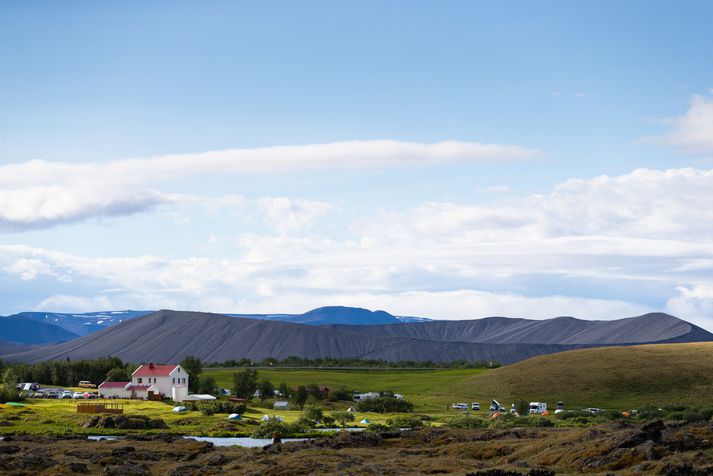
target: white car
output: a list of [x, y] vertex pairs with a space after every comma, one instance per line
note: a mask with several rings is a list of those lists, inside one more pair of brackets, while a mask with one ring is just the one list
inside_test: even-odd
[[75, 392], [72, 394], [72, 398], [75, 399], [85, 399], [84, 392]]
[[71, 391], [65, 390], [60, 394], [60, 398], [64, 399], [71, 398], [69, 399], [73, 398], [73, 395]]
[[473, 402], [471, 406], [471, 409], [474, 411], [479, 411], [480, 409], [480, 407], [479, 402]]
[[467, 410], [468, 408], [467, 404], [465, 403], [456, 403], [452, 404], [452, 409], [463, 410]]

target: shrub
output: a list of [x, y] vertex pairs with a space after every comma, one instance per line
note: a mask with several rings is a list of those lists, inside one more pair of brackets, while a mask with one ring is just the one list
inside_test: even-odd
[[252, 437], [257, 438], [270, 438], [277, 434], [282, 437], [290, 436], [304, 433], [310, 429], [299, 422], [289, 423], [281, 422], [275, 419], [269, 419], [271, 420], [262, 421], [258, 427], [252, 432]]
[[357, 404], [357, 409], [362, 412], [389, 413], [401, 413], [412, 412], [414, 407], [413, 403], [403, 399], [390, 398], [386, 397], [382, 397], [378, 398], [371, 398], [362, 400]]
[[488, 426], [487, 422], [483, 418], [464, 416], [450, 419], [445, 426], [449, 428], [456, 429], [473, 429], [484, 428]]
[[378, 432], [387, 431], [390, 429], [387, 425], [380, 423], [370, 423], [367, 428], [367, 431]]
[[246, 409], [246, 405], [225, 401], [201, 401], [199, 402], [185, 402], [183, 405], [189, 410], [198, 411], [208, 416], [217, 413], [224, 413], [229, 414], [236, 413], [241, 415], [245, 413]]
[[331, 427], [335, 424], [335, 420], [332, 416], [328, 415], [324, 415], [321, 419], [321, 422], [323, 426], [327, 427]]
[[354, 414], [350, 412], [344, 411], [338, 411], [330, 413], [331, 417], [343, 427], [346, 426], [346, 422], [350, 422], [355, 420]]
[[664, 415], [663, 411], [652, 405], [647, 405], [638, 409], [637, 416], [641, 419], [656, 419], [660, 418]]
[[386, 423], [389, 428], [397, 429], [402, 428], [413, 428], [422, 427], [423, 423], [420, 418], [416, 417], [410, 417], [400, 416], [389, 419]]
[[351, 391], [345, 386], [341, 386], [331, 391], [329, 396], [329, 400], [334, 401], [351, 401], [353, 395]]
[[4, 385], [0, 384], [0, 403], [4, 403], [10, 401], [17, 401], [24, 400], [24, 397], [20, 396], [19, 392], [13, 387], [9, 385]]
[[323, 412], [321, 408], [313, 405], [307, 405], [304, 409], [303, 414], [303, 418], [308, 421], [311, 421], [313, 427], [317, 423], [322, 420], [323, 416]]

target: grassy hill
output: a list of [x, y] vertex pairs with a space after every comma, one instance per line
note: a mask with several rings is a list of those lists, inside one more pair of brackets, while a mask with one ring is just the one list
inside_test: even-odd
[[586, 407], [591, 406], [616, 409], [628, 409], [647, 404], [660, 405], [679, 403], [691, 405], [713, 405], [713, 343], [683, 343], [601, 348], [577, 350], [537, 357], [465, 379], [457, 384], [454, 393], [471, 395], [482, 402], [494, 398], [507, 405], [520, 398], [528, 401], [565, 402], [568, 408]]

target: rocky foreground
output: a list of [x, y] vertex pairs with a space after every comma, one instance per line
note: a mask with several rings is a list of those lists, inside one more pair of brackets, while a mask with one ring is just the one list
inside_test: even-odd
[[218, 448], [208, 443], [168, 436], [130, 436], [123, 440], [98, 442], [77, 438], [56, 438], [29, 436], [5, 437], [0, 443], [0, 473], [13, 475], [60, 474], [152, 475], [174, 475], [236, 474], [245, 475], [369, 474], [447, 474], [491, 476], [516, 475], [546, 476], [556, 474], [630, 474], [703, 475], [713, 474], [713, 424], [709, 422], [692, 424], [655, 421], [644, 424], [620, 422], [588, 428], [539, 428], [496, 430], [455, 430], [428, 428], [398, 433], [345, 433], [308, 441], [272, 445], [259, 449], [233, 447]]

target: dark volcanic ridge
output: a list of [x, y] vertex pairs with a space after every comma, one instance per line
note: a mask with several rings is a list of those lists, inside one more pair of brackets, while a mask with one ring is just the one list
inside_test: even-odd
[[245, 358], [256, 360], [272, 357], [281, 359], [291, 356], [310, 358], [347, 358], [449, 362], [453, 360], [514, 362], [538, 355], [591, 346], [670, 342], [713, 341], [713, 334], [675, 317], [664, 314], [653, 314], [612, 321], [584, 321], [572, 318], [562, 318], [540, 321], [522, 319], [492, 318], [468, 321], [445, 321], [369, 326], [319, 326], [234, 317], [216, 314], [162, 310], [143, 317], [136, 318], [71, 341], [3, 356], [8, 361], [33, 362], [71, 358], [75, 360], [114, 356], [130, 362], [176, 362], [189, 355], [197, 356], [206, 363]]

